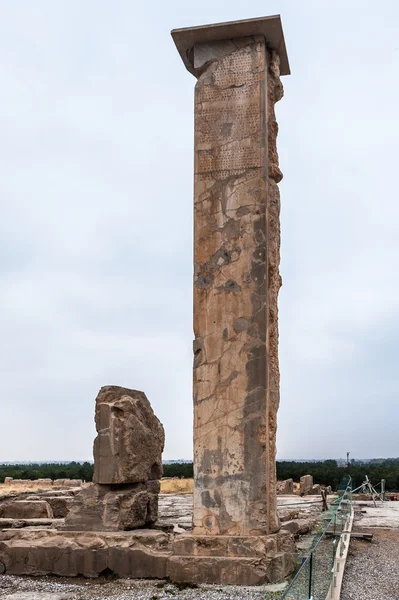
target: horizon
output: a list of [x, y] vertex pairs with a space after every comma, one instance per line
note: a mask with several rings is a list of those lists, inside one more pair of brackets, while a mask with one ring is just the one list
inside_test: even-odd
[[[94, 464], [93, 459], [87, 459], [85, 460], [41, 460], [39, 461], [35, 460], [23, 461], [25, 460], [15, 461], [0, 461], [0, 465], [16, 465], [23, 464], [27, 465], [36, 464], [66, 464], [75, 463], [82, 464], [86, 463]], [[341, 461], [347, 462], [345, 457], [309, 458], [281, 458], [277, 457], [276, 462], [322, 462], [330, 460]], [[366, 457], [352, 458], [349, 460], [360, 461], [385, 460], [399, 460], [399, 456], [393, 456], [385, 457], [378, 456], [374, 457]], [[192, 463], [194, 459], [166, 459], [162, 461], [163, 464], [180, 463]]]

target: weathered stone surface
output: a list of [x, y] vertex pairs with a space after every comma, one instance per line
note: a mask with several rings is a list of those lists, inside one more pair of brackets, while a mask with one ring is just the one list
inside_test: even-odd
[[[199, 69], [195, 97], [194, 297], [194, 463], [195, 479], [194, 502], [194, 532], [199, 534], [262, 535], [277, 531], [275, 452], [276, 422], [279, 397], [277, 298], [281, 282], [279, 271], [280, 254], [279, 195], [277, 183], [281, 180], [276, 147], [277, 126], [273, 104], [282, 97], [278, 56], [268, 51], [263, 37], [234, 40], [230, 53], [217, 54], [217, 47], [213, 47], [213, 59]], [[202, 57], [206, 55], [205, 48], [194, 49], [194, 65], [197, 49]]]
[[27, 500], [34, 499], [45, 499], [53, 497], [70, 497], [72, 498], [80, 492], [80, 488], [71, 488], [58, 490], [53, 488], [49, 491], [41, 491], [34, 494], [30, 495], [26, 498]]
[[0, 518], [0, 530], [4, 529], [30, 527], [38, 527], [43, 528], [60, 527], [65, 523], [63, 519], [34, 518], [22, 519], [4, 518]]
[[192, 530], [193, 506], [193, 498], [192, 494], [178, 494], [174, 495], [170, 494], [164, 495], [161, 494], [158, 499], [159, 507], [158, 512], [159, 516], [158, 521], [158, 527], [167, 526], [178, 527], [185, 530]]
[[53, 512], [54, 518], [65, 518], [68, 513], [70, 508], [75, 501], [74, 497], [68, 496], [56, 496], [52, 497], [47, 497], [46, 500], [49, 504]]
[[96, 428], [98, 434], [94, 442], [94, 473], [93, 482], [101, 484], [126, 484], [144, 482], [148, 480], [160, 479], [162, 475], [162, 453], [164, 446], [164, 429], [158, 418], [156, 417], [148, 400], [143, 392], [115, 386], [106, 386], [101, 389], [96, 400]]
[[195, 536], [184, 534], [175, 538], [170, 559], [168, 565], [168, 575], [172, 581], [184, 582], [211, 583], [226, 585], [256, 585], [268, 582], [275, 582], [287, 576], [296, 567], [296, 549], [291, 535], [287, 531], [282, 531], [277, 534], [266, 536]]
[[0, 533], [0, 561], [4, 566], [7, 574], [20, 575], [47, 575], [96, 577], [107, 569], [121, 577], [144, 578], [164, 578], [169, 577], [172, 581], [247, 585], [273, 582], [285, 577], [296, 565], [295, 545], [292, 536], [286, 530], [267, 536], [193, 536], [186, 534], [175, 536], [152, 530], [138, 530], [126, 532], [94, 532], [42, 530], [7, 530]]
[[74, 503], [70, 505], [69, 510], [65, 523], [65, 529], [88, 531], [105, 531], [128, 530], [140, 528], [155, 522], [158, 516], [158, 497], [160, 485], [158, 481], [147, 481], [149, 482], [120, 486], [100, 485], [96, 484], [90, 485], [83, 489], [75, 498]]
[[68, 513], [70, 507], [74, 501], [74, 496], [71, 494], [67, 495], [59, 494], [54, 490], [54, 494], [45, 493], [27, 496], [24, 500], [30, 501], [45, 500], [50, 506], [53, 513], [53, 518], [65, 518]]
[[293, 479], [289, 479], [282, 481], [278, 481], [276, 487], [277, 495], [292, 495], [294, 492], [294, 484]]
[[47, 501], [39, 500], [37, 501], [13, 501], [0, 504], [0, 518], [17, 519], [35, 519], [46, 518], [50, 519], [54, 517], [50, 506]]
[[291, 509], [285, 510], [280, 508], [278, 512], [280, 521], [281, 523], [289, 521], [298, 518], [299, 512], [298, 508], [293, 510]]
[[121, 577], [144, 578], [166, 578], [167, 562], [170, 552], [168, 534], [158, 531], [142, 530], [135, 532], [101, 533], [95, 532], [68, 532], [17, 530], [0, 533], [0, 562], [4, 564], [6, 573], [12, 575], [47, 575], [96, 577], [108, 569]]
[[71, 488], [82, 487], [83, 483], [81, 479], [57, 479], [53, 481], [53, 487], [56, 488]]
[[312, 495], [319, 495], [321, 491], [321, 487], [320, 484], [316, 484], [314, 485], [313, 485], [311, 490], [310, 493]]
[[297, 520], [290, 520], [282, 523], [281, 528], [290, 532], [293, 534], [295, 534], [297, 533], [299, 529], [299, 525]]
[[305, 475], [300, 478], [300, 495], [307, 495], [312, 493], [313, 483], [313, 477], [310, 475]]
[[304, 535], [312, 531], [313, 527], [315, 526], [316, 520], [317, 519], [307, 518], [303, 518], [305, 519], [301, 519], [297, 520], [299, 528], [298, 531], [298, 535]]

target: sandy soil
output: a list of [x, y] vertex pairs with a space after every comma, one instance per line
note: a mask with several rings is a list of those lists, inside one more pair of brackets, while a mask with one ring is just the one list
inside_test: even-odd
[[183, 479], [177, 478], [165, 478], [161, 480], [161, 494], [178, 494], [193, 493], [194, 486], [194, 482], [192, 478]]

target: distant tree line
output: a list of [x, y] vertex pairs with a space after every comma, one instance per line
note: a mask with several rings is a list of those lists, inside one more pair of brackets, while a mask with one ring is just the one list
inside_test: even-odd
[[193, 478], [193, 463], [173, 463], [169, 464], [163, 464], [163, 476], [166, 477]]
[[36, 480], [41, 478], [60, 479], [81, 479], [85, 481], [91, 481], [93, 474], [93, 464], [88, 462], [81, 463], [77, 462], [71, 462], [67, 464], [59, 463], [33, 464], [0, 465], [0, 482], [3, 482], [5, 477], [11, 477], [15, 479], [27, 479]]
[[[27, 479], [36, 480], [41, 478], [60, 479], [68, 478], [71, 479], [81, 479], [88, 482], [92, 481], [93, 473], [93, 464], [88, 462], [81, 463], [77, 462], [71, 462], [66, 464], [61, 463], [33, 464], [0, 465], [0, 483], [3, 483], [5, 477], [11, 477], [15, 479]], [[193, 478], [193, 463], [172, 463], [163, 465], [164, 477], [168, 477]]]
[[353, 462], [348, 467], [344, 466], [338, 466], [336, 460], [328, 460], [317, 462], [303, 462], [287, 461], [277, 462], [277, 479], [282, 480], [291, 478], [295, 481], [299, 481], [300, 477], [305, 474], [309, 474], [313, 476], [314, 482], [322, 485], [331, 486], [333, 490], [337, 490], [343, 479], [349, 475], [352, 479], [352, 488], [355, 489], [363, 483], [367, 474], [373, 485], [380, 483], [382, 479], [386, 479], [386, 491], [399, 491], [399, 459], [388, 459], [378, 464]]
[[[315, 483], [330, 486], [336, 491], [343, 479], [349, 475], [353, 478], [353, 488], [359, 487], [367, 474], [373, 485], [377, 485], [382, 479], [386, 479], [386, 491], [399, 491], [399, 459], [388, 459], [377, 464], [371, 463], [358, 463], [354, 460], [349, 467], [338, 466], [336, 460], [328, 460], [317, 462], [306, 462], [284, 461], [277, 462], [277, 479], [282, 480], [291, 478], [295, 481], [299, 482], [301, 476], [308, 474], [312, 475]], [[45, 478], [58, 479], [63, 478], [80, 479], [91, 482], [93, 474], [93, 464], [88, 462], [81, 463], [72, 462], [67, 464], [36, 464], [0, 465], [0, 482], [3, 482], [5, 477], [12, 477], [16, 479], [34, 479]], [[173, 463], [164, 465], [164, 477], [172, 477], [189, 478], [193, 477], [193, 463]]]

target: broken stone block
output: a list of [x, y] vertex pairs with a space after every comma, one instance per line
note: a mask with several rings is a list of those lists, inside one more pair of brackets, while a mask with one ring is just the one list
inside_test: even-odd
[[167, 574], [167, 564], [170, 553], [170, 536], [164, 532], [148, 530], [131, 532], [92, 532], [41, 530], [12, 530], [0, 533], [0, 568], [2, 564], [7, 575], [44, 575], [96, 577], [108, 569], [120, 577], [139, 578], [165, 578]]
[[148, 400], [143, 392], [115, 386], [106, 386], [101, 389], [96, 400], [96, 412], [95, 416], [97, 436], [94, 442], [94, 473], [93, 482], [100, 484], [130, 484], [160, 479], [162, 475], [162, 453], [164, 446], [164, 428], [154, 413]]
[[315, 495], [319, 495], [321, 491], [321, 487], [320, 484], [317, 484], [313, 485], [311, 490], [310, 493], [310, 494]]
[[53, 519], [53, 514], [51, 508], [47, 501], [14, 501], [12, 502], [8, 502], [0, 505], [0, 518], [19, 519], [43, 519], [41, 518]]
[[299, 527], [298, 521], [294, 520], [290, 520], [283, 523], [282, 522], [281, 529], [282, 529], [286, 530], [294, 534], [298, 533]]
[[307, 495], [313, 493], [311, 492], [313, 485], [313, 477], [310, 475], [305, 475], [300, 478], [300, 495]]
[[266, 536], [198, 536], [187, 534], [182, 534], [174, 538], [171, 555], [168, 564], [168, 576], [174, 582], [215, 583], [222, 585], [257, 585], [279, 581], [288, 575], [296, 567], [296, 550], [292, 535], [287, 531], [280, 530], [277, 534]]
[[64, 518], [67, 516], [70, 507], [74, 501], [74, 498], [70, 496], [57, 496], [53, 497], [47, 497], [46, 500], [49, 504], [53, 512], [54, 518]]
[[160, 488], [159, 481], [149, 481], [140, 483], [120, 486], [102, 485], [95, 484], [87, 486], [76, 497], [70, 509], [65, 522], [65, 529], [70, 530], [95, 531], [106, 531], [131, 530], [147, 526], [157, 520], [158, 514], [158, 496]]
[[278, 513], [279, 517], [281, 523], [289, 521], [295, 519], [297, 519], [299, 515], [299, 509], [289, 510], [280, 509]]
[[0, 530], [13, 529], [18, 529], [27, 527], [48, 528], [52, 528], [63, 525], [64, 521], [63, 519], [36, 518], [22, 519], [4, 518], [0, 518]]
[[306, 518], [302, 519], [299, 519], [297, 522], [299, 527], [298, 531], [298, 535], [304, 535], [312, 531], [312, 530], [316, 523], [316, 519], [312, 518]]
[[277, 482], [277, 486], [276, 491], [277, 491], [277, 495], [290, 495], [294, 494], [294, 488], [293, 479], [288, 479], [286, 480]]

